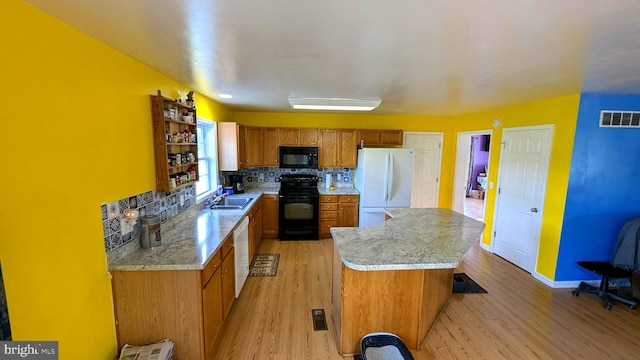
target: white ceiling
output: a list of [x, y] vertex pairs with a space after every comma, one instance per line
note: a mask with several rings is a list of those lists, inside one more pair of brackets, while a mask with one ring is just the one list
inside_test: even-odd
[[[289, 96], [302, 97], [381, 98], [383, 103], [374, 113], [385, 114], [449, 115], [583, 92], [640, 94], [640, 0], [589, 1], [585, 0], [326, 0], [319, 1], [291, 0], [110, 0], [106, 1], [68, 0], [26, 0], [32, 5], [206, 95], [234, 108], [267, 111], [292, 111], [287, 100]], [[233, 99], [219, 99], [222, 93], [233, 94]]]

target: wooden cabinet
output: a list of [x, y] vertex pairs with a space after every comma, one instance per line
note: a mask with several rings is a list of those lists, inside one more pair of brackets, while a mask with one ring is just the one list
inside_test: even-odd
[[320, 195], [319, 230], [319, 238], [326, 238], [330, 237], [330, 228], [335, 226], [346, 227], [358, 227], [358, 215], [359, 195]]
[[219, 331], [222, 327], [224, 320], [223, 314], [222, 289], [222, 282], [220, 265], [218, 264], [214, 272], [209, 278], [202, 291], [203, 313], [203, 325], [205, 353], [209, 354], [214, 352], [213, 348]]
[[262, 215], [261, 202], [262, 198], [259, 198], [256, 203], [250, 210], [248, 214], [249, 222], [248, 226], [249, 258], [250, 263], [258, 250], [262, 237]]
[[358, 214], [359, 200], [359, 195], [339, 195], [339, 207], [338, 212], [339, 226], [348, 227], [357, 227], [359, 218]]
[[279, 145], [284, 146], [318, 146], [318, 129], [312, 128], [278, 128], [278, 139]]
[[354, 168], [356, 165], [357, 153], [356, 134], [356, 130], [336, 129], [320, 129], [319, 154], [319, 167], [337, 167]]
[[217, 124], [218, 140], [218, 159], [220, 171], [237, 171], [240, 169], [245, 167], [246, 163], [245, 134], [245, 127], [234, 122], [220, 122]]
[[262, 196], [262, 221], [263, 219], [262, 236], [264, 238], [278, 238], [279, 207], [278, 209], [279, 199], [277, 195], [266, 194]]
[[226, 320], [235, 300], [235, 271], [234, 250], [232, 247], [230, 251], [225, 257], [222, 262], [220, 271], [221, 285], [221, 292], [222, 314], [224, 320]]
[[257, 167], [263, 165], [263, 128], [261, 127], [245, 126], [245, 135], [244, 137], [245, 141], [246, 161], [244, 167]]
[[372, 145], [398, 145], [398, 146], [403, 144], [403, 130], [390, 130], [368, 129], [359, 129], [358, 132], [357, 144]]
[[151, 100], [156, 180], [156, 187], [158, 191], [167, 192], [195, 183], [198, 179], [198, 169], [196, 129], [196, 109], [162, 96], [152, 95]]
[[209, 261], [202, 270], [123, 271], [112, 271], [112, 283], [118, 346], [126, 344], [144, 344], [158, 341], [158, 339], [171, 338], [176, 344], [175, 357], [179, 359], [211, 359], [215, 354], [214, 347], [224, 321], [233, 305], [235, 297], [235, 285], [233, 235], [230, 235], [216, 253], [212, 255]]
[[278, 128], [268, 128], [266, 127], [262, 129], [263, 153], [263, 166], [272, 167], [277, 167], [279, 164], [279, 156], [278, 133]]

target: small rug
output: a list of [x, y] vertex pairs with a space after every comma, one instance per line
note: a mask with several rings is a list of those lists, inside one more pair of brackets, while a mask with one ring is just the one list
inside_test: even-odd
[[464, 273], [454, 273], [453, 289], [453, 293], [486, 293], [488, 292], [470, 278]]
[[255, 254], [250, 266], [250, 270], [248, 276], [255, 277], [261, 277], [276, 276], [277, 273], [280, 254]]

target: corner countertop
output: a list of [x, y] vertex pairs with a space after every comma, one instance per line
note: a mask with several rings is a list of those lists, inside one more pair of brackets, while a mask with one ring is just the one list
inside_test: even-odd
[[161, 225], [161, 245], [150, 249], [138, 248], [117, 261], [109, 262], [108, 271], [172, 270], [202, 270], [211, 257], [221, 246], [225, 239], [229, 236], [262, 194], [277, 194], [279, 189], [262, 187], [260, 188], [248, 188], [244, 194], [231, 195], [234, 197], [250, 197], [254, 198], [244, 210], [213, 210], [201, 205], [197, 205], [172, 218]]
[[353, 187], [338, 187], [334, 190], [331, 190], [327, 189], [323, 186], [318, 186], [318, 188], [320, 195], [359, 195], [359, 192]]
[[437, 269], [457, 267], [472, 244], [479, 240], [485, 224], [448, 209], [434, 208], [414, 208], [392, 209], [384, 209], [392, 218], [373, 227], [361, 228], [331, 227], [331, 232], [335, 245], [345, 265], [351, 269], [363, 271], [382, 270]]

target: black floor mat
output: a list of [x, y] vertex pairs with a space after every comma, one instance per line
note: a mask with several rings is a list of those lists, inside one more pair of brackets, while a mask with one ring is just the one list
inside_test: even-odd
[[464, 273], [454, 273], [453, 289], [453, 293], [487, 293], [487, 291], [470, 278]]

